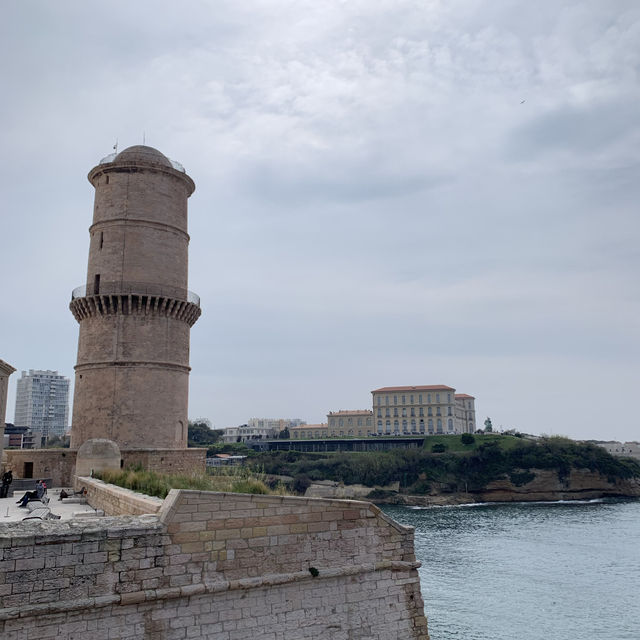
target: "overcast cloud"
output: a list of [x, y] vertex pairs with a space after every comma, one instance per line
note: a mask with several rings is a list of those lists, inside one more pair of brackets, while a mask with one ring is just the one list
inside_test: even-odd
[[145, 141], [184, 165], [197, 187], [190, 201], [190, 287], [202, 297], [203, 315], [192, 331], [190, 417], [207, 416], [217, 428], [239, 424], [251, 417], [300, 417], [310, 423], [324, 421], [327, 411], [370, 407], [370, 391], [381, 386], [443, 383], [477, 397], [478, 423], [490, 416], [496, 426], [583, 438], [640, 439], [639, 421], [631, 407], [640, 381], [640, 5], [637, 1], [383, 1], [111, 2], [107, 4], [8, 0], [0, 8], [0, 47], [3, 87], [0, 103], [2, 298], [0, 357], [20, 369], [11, 379], [7, 419], [13, 418], [16, 379], [23, 369], [56, 369], [73, 379], [78, 327], [67, 307], [72, 288], [84, 282], [94, 192], [85, 175], [118, 143], [120, 149]]

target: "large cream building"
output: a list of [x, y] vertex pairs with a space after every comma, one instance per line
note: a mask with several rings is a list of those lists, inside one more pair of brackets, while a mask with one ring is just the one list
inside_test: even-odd
[[428, 385], [424, 386], [410, 386], [384, 387], [372, 391], [373, 407], [376, 431], [380, 435], [393, 435], [426, 434], [424, 435], [471, 433], [475, 432], [475, 417], [474, 398], [466, 394], [456, 394], [454, 388], [444, 385]]
[[444, 385], [384, 387], [372, 391], [373, 401], [373, 410], [343, 410], [331, 412], [327, 415], [327, 423], [301, 426], [290, 428], [291, 439], [311, 439], [333, 437], [402, 436], [474, 433], [476, 429], [475, 406], [475, 398], [467, 394], [456, 394], [454, 388]]

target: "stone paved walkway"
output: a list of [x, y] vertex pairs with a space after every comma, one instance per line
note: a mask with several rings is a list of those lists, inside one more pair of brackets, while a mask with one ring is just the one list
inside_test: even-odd
[[[77, 516], [85, 518], [91, 514], [95, 514], [95, 510], [90, 505], [81, 503], [75, 499], [66, 499], [60, 502], [59, 497], [62, 488], [54, 488], [48, 490], [49, 501], [48, 506], [53, 514], [60, 515], [62, 520], [68, 520]], [[17, 492], [13, 497], [0, 499], [0, 524], [20, 521], [30, 514], [27, 508], [20, 508], [16, 503], [24, 494], [24, 492]], [[70, 494], [73, 490], [68, 487], [64, 490]]]

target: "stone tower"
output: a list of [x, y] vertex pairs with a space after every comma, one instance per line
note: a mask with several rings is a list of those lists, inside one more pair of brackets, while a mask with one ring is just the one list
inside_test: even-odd
[[189, 353], [190, 329], [200, 316], [199, 298], [188, 290], [188, 263], [187, 200], [196, 186], [181, 166], [171, 161], [157, 150], [144, 146], [134, 146], [106, 158], [88, 173], [88, 178], [95, 189], [93, 223], [90, 228], [90, 243], [86, 285], [74, 290], [69, 308], [80, 325], [72, 421], [71, 448], [77, 448], [90, 438], [105, 438], [115, 441], [121, 449], [182, 449], [187, 447]]

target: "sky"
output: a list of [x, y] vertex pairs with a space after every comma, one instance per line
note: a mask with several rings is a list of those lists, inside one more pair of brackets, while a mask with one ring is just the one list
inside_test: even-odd
[[325, 421], [330, 410], [371, 408], [371, 390], [385, 386], [444, 384], [476, 397], [478, 425], [489, 415], [495, 427], [589, 439], [640, 440], [640, 420], [632, 407], [640, 379], [640, 4], [635, 0], [598, 1], [274, 0], [168, 2], [140, 0], [103, 3], [6, 0], [0, 9], [0, 65], [3, 88], [0, 103], [0, 225], [1, 269], [0, 357], [19, 370], [11, 378], [6, 420], [13, 420], [16, 381], [23, 369], [54, 369], [73, 379], [79, 328], [68, 308], [72, 288], [85, 282], [94, 192], [85, 175], [108, 153], [144, 142], [183, 164], [197, 186], [189, 202], [190, 288], [201, 297], [203, 314], [191, 331], [190, 418], [207, 417], [216, 429], [240, 424], [252, 417], [298, 417], [310, 423]]

